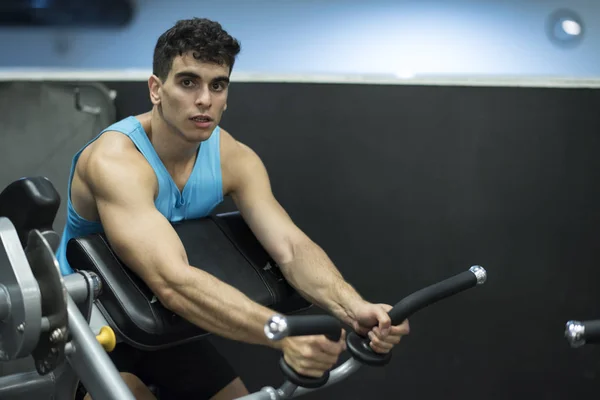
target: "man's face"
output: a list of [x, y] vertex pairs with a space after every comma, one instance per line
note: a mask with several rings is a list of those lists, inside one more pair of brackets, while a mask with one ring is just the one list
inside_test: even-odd
[[171, 70], [165, 82], [159, 83], [156, 77], [156, 84], [151, 84], [152, 97], [153, 103], [158, 104], [165, 122], [176, 130], [188, 141], [197, 142], [207, 140], [220, 121], [223, 112], [226, 106], [229, 82], [229, 67], [211, 63], [206, 63], [197, 60], [189, 53], [174, 58]]

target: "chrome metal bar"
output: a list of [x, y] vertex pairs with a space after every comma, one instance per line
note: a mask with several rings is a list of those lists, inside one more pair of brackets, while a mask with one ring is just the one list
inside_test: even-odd
[[73, 338], [74, 351], [66, 354], [67, 359], [71, 366], [77, 373], [83, 384], [94, 399], [111, 400], [135, 400], [135, 399], [106, 352], [95, 337], [72, 298], [68, 295], [69, 328]]

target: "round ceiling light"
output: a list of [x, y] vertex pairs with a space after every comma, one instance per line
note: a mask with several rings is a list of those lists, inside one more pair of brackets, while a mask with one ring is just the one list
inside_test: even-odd
[[550, 40], [554, 45], [565, 48], [572, 48], [578, 45], [582, 42], [584, 35], [584, 26], [583, 21], [578, 14], [571, 10], [567, 9], [561, 9], [552, 13], [549, 17], [547, 23], [547, 33]]

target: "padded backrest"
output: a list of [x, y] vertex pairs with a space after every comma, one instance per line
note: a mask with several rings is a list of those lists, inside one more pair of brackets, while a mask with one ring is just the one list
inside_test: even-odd
[[11, 183], [0, 194], [0, 215], [9, 218], [15, 227], [22, 245], [26, 248], [29, 232], [33, 229], [39, 230], [45, 237], [54, 250], [58, 248], [59, 238], [57, 233], [53, 231], [53, 223], [60, 205], [60, 196], [51, 182], [45, 177], [38, 176], [22, 178]]

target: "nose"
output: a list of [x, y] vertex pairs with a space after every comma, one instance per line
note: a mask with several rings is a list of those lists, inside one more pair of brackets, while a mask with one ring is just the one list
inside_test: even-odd
[[211, 93], [208, 87], [202, 86], [198, 93], [196, 100], [196, 105], [203, 108], [209, 108], [211, 105]]

